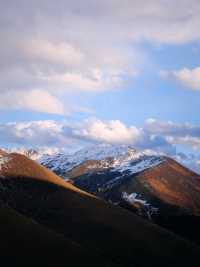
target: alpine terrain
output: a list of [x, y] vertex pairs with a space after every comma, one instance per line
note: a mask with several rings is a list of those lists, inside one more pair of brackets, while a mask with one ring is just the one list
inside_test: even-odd
[[[0, 156], [0, 221], [1, 225], [0, 254], [0, 259], [4, 266], [78, 266], [82, 265], [87, 266], [168, 266], [199, 266], [199, 259], [200, 247], [144, 219], [125, 209], [102, 200], [98, 197], [79, 189], [75, 186], [61, 178], [49, 170], [23, 155], [15, 153], [10, 154], [1, 151]], [[151, 160], [151, 164], [157, 164]]]
[[200, 232], [198, 226], [200, 222], [200, 175], [188, 169], [173, 159], [147, 151], [136, 151], [133, 147], [124, 145], [119, 146], [101, 144], [83, 149], [71, 155], [58, 154], [49, 156], [45, 155], [39, 159], [40, 163], [53, 171], [77, 187], [113, 204], [126, 208], [145, 218], [163, 226], [196, 242], [200, 242]]

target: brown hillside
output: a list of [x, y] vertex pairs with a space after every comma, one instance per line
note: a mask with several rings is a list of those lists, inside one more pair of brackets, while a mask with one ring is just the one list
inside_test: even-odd
[[126, 174], [120, 181], [115, 183], [111, 186], [106, 185], [109, 180], [115, 180], [119, 175], [118, 173], [114, 173], [112, 170], [100, 168], [100, 162], [96, 161], [87, 161], [72, 170], [68, 175], [74, 185], [88, 192], [95, 194], [101, 198], [111, 201], [115, 203], [120, 202], [124, 191], [129, 194], [136, 193], [143, 199], [154, 205], [162, 211], [161, 203], [169, 205], [186, 210], [193, 215], [200, 215], [200, 175], [197, 174], [191, 171], [174, 160], [166, 157], [163, 162], [153, 167], [147, 169], [136, 174]]
[[192, 210], [195, 215], [200, 215], [200, 176], [197, 174], [184, 167], [172, 159], [168, 159], [159, 165], [145, 171], [141, 173], [136, 176], [137, 181], [145, 187], [149, 189], [154, 196], [165, 202], [170, 204], [179, 206], [188, 209]]
[[2, 155], [9, 159], [7, 160], [5, 164], [3, 164], [1, 169], [0, 170], [0, 176], [12, 178], [22, 177], [38, 179], [38, 180], [45, 181], [64, 187], [83, 194], [87, 194], [93, 197], [95, 197], [81, 190], [69, 183], [64, 181], [64, 180], [55, 174], [51, 171], [32, 160], [23, 155], [15, 153], [8, 154], [2, 151]]

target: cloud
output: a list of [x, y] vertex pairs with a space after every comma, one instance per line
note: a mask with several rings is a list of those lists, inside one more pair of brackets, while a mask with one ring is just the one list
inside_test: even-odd
[[118, 74], [114, 72], [112, 74], [110, 71], [109, 75], [98, 69], [93, 69], [88, 77], [83, 75], [80, 73], [72, 73], [58, 74], [54, 74], [50, 76], [42, 76], [41, 79], [42, 81], [47, 82], [50, 86], [55, 85], [57, 89], [63, 90], [63, 88], [70, 88], [77, 89], [81, 91], [102, 91], [110, 89], [114, 88], [112, 87], [119, 88], [123, 83], [123, 79]]
[[148, 133], [144, 127], [143, 130], [143, 138], [136, 144], [136, 148], [138, 148], [144, 150], [148, 149], [149, 150], [154, 151], [160, 154], [164, 154], [169, 155], [171, 156], [176, 154], [176, 148], [175, 144], [170, 143], [165, 137], [165, 136], [158, 134], [152, 134]]
[[200, 148], [200, 126], [198, 125], [194, 125], [186, 123], [182, 124], [174, 123], [170, 121], [167, 122], [163, 121], [158, 121], [154, 119], [151, 119], [147, 120], [144, 126], [145, 131], [148, 132], [148, 135], [160, 135], [164, 137], [167, 142], [175, 145], [179, 144], [184, 145], [191, 147], [196, 150]]
[[[67, 92], [73, 93], [74, 91], [89, 92], [99, 92], [121, 88], [125, 88], [134, 78], [138, 76], [149, 61], [148, 54], [140, 44], [146, 42], [157, 45], [168, 44], [178, 45], [200, 40], [199, 23], [200, 4], [198, 0], [179, 0], [175, 2], [159, 0], [140, 1], [136, 0], [129, 1], [111, 0], [94, 1], [90, 0], [82, 1], [78, 0], [72, 1], [62, 0], [58, 2], [52, 0], [48, 1], [30, 0], [31, 1], [19, 0], [15, 6], [9, 1], [3, 1], [0, 12], [0, 34], [1, 38], [0, 55], [1, 59], [0, 66], [0, 91], [16, 90], [16, 94], [23, 94], [19, 91], [27, 92], [38, 88], [56, 97]], [[197, 82], [192, 87], [198, 87]], [[190, 81], [194, 79], [186, 78]]]
[[121, 121], [117, 120], [106, 121], [102, 121], [98, 119], [92, 119], [86, 121], [77, 129], [73, 129], [73, 134], [78, 137], [83, 138], [90, 141], [95, 141], [104, 143], [115, 144], [133, 144], [138, 142], [138, 141], [141, 137], [141, 130], [133, 126], [129, 127], [125, 126]]
[[25, 58], [32, 60], [36, 62], [42, 63], [57, 64], [61, 64], [64, 66], [74, 67], [79, 66], [84, 59], [84, 56], [78, 48], [73, 46], [69, 43], [65, 42], [51, 42], [47, 40], [41, 39], [26, 39], [28, 40], [24, 40], [19, 43], [19, 48], [24, 54]]
[[6, 144], [12, 144], [26, 146], [30, 147], [45, 146], [56, 146], [65, 145], [67, 142], [67, 136], [66, 139], [63, 135], [63, 125], [54, 121], [47, 120], [43, 121], [38, 121], [13, 123], [1, 124], [0, 127], [0, 142], [5, 145]]
[[179, 70], [169, 71], [165, 71], [161, 72], [161, 76], [168, 79], [179, 83], [185, 87], [186, 87], [192, 90], [200, 91], [200, 67], [199, 67], [192, 69], [184, 68]]
[[95, 118], [91, 118], [78, 123], [69, 123], [65, 121], [37, 121], [0, 124], [0, 140], [1, 144], [17, 144], [33, 146], [55, 146], [64, 147], [69, 145], [74, 146], [79, 146], [79, 144], [96, 143], [121, 144], [129, 144], [134, 146], [139, 149], [147, 149], [154, 150], [160, 153], [165, 153], [169, 155], [176, 155], [176, 146], [181, 145], [186, 147], [190, 150], [198, 151], [200, 147], [200, 126], [197, 126], [189, 124], [179, 124], [171, 122], [159, 121], [152, 119], [147, 120], [142, 128], [139, 128], [133, 125], [129, 126], [118, 120], [105, 121]]
[[3, 92], [0, 91], [0, 108], [7, 109], [7, 110], [16, 109], [28, 109], [34, 111], [47, 113], [63, 115], [66, 114], [65, 108], [64, 107], [62, 103], [55, 97], [47, 92], [43, 90], [34, 89], [34, 90], [23, 91], [21, 90], [18, 92], [14, 90], [10, 90]]
[[17, 145], [33, 147], [37, 146], [50, 147], [70, 148], [93, 143], [123, 144], [128, 144], [133, 145], [137, 148], [142, 149], [149, 149], [154, 150], [160, 153], [175, 154], [175, 147], [171, 144], [160, 134], [157, 135], [148, 133], [144, 128], [139, 128], [135, 126], [127, 126], [119, 120], [103, 121], [99, 119], [93, 118], [78, 123], [70, 124], [65, 121], [61, 122], [55, 121], [36, 121], [20, 123], [9, 123], [0, 125], [0, 141], [2, 145], [9, 144], [12, 146]]
[[132, 144], [136, 143], [140, 138], [140, 129], [133, 126], [129, 127], [125, 126], [122, 122], [118, 121], [102, 121], [98, 119], [90, 119], [77, 124], [70, 125], [66, 122], [51, 121], [47, 120], [42, 121], [38, 121], [1, 124], [0, 127], [0, 140], [1, 144], [9, 144], [34, 146], [54, 146], [63, 147], [75, 142], [78, 143], [83, 142], [88, 143], [98, 143], [121, 144]]

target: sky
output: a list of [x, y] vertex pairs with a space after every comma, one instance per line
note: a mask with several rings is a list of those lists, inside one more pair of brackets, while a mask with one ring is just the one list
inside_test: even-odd
[[199, 114], [200, 102], [200, 0], [178, 0], [174, 1], [164, 0], [84, 0], [62, 0], [58, 1], [48, 0], [0, 0], [0, 147], [14, 147], [18, 146], [64, 148], [70, 151], [91, 143], [128, 144], [132, 145], [139, 149], [149, 149], [176, 157], [190, 160], [195, 167], [200, 166], [200, 118]]

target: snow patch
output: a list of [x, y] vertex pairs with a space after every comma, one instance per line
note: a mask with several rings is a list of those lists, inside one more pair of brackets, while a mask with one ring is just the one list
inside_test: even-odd
[[132, 204], [137, 204], [137, 203], [141, 204], [142, 208], [142, 210], [138, 211], [138, 214], [147, 218], [150, 220], [152, 220], [153, 216], [158, 214], [159, 213], [159, 209], [153, 206], [145, 200], [139, 198], [140, 196], [136, 193], [126, 194], [128, 193], [124, 192], [122, 194], [122, 199], [123, 199], [129, 203]]
[[7, 168], [7, 164], [9, 161], [10, 160], [8, 156], [0, 155], [0, 172], [3, 168]]
[[146, 200], [139, 199], [138, 194], [136, 193], [126, 194], [128, 193], [124, 192], [122, 194], [122, 199], [123, 199], [130, 203], [130, 204], [139, 203], [145, 206], [150, 206], [150, 204], [148, 204]]

